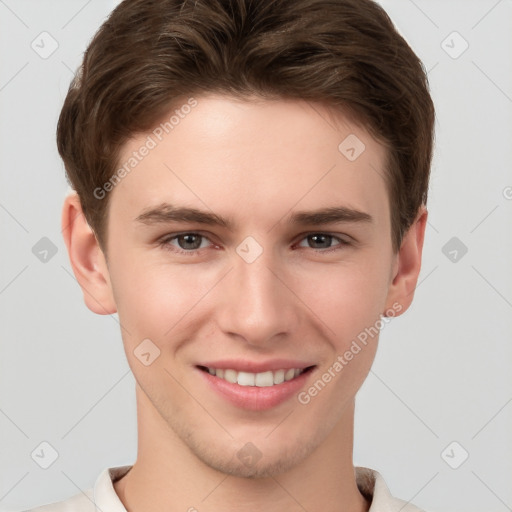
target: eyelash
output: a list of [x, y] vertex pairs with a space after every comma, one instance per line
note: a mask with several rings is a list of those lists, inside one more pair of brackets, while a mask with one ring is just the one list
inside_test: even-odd
[[[170, 242], [180, 237], [188, 235], [195, 235], [208, 240], [212, 243], [205, 235], [197, 232], [183, 232], [178, 234], [168, 235], [159, 241], [158, 245], [165, 250], [175, 253], [190, 256], [197, 255], [200, 249], [185, 250], [171, 246]], [[319, 235], [327, 236], [339, 242], [338, 244], [333, 247], [325, 249], [319, 249], [309, 248], [318, 253], [330, 253], [341, 249], [352, 244], [348, 241], [332, 234], [321, 232], [312, 232], [304, 235], [299, 241], [299, 243], [306, 239], [310, 236]]]

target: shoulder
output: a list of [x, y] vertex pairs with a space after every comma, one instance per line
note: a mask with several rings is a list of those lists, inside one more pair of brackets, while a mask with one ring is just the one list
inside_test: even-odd
[[62, 501], [42, 505], [28, 510], [20, 511], [21, 512], [123, 512], [127, 512], [117, 495], [113, 484], [131, 469], [132, 465], [124, 465], [104, 468], [97, 478], [93, 487], [72, 496]]
[[42, 505], [22, 512], [96, 512], [96, 509], [93, 498], [93, 490], [92, 488], [77, 494], [63, 501], [56, 502]]
[[427, 512], [406, 501], [392, 496], [381, 474], [374, 470], [362, 467], [356, 467], [356, 482], [361, 493], [372, 504], [367, 512]]

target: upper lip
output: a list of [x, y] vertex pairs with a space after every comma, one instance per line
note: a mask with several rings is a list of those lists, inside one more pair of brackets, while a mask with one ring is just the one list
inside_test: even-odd
[[219, 369], [232, 369], [236, 371], [243, 371], [253, 373], [259, 373], [267, 371], [276, 371], [282, 369], [304, 369], [311, 366], [314, 366], [314, 364], [301, 361], [286, 359], [277, 359], [259, 362], [239, 359], [226, 359], [222, 360], [203, 362], [196, 366]]

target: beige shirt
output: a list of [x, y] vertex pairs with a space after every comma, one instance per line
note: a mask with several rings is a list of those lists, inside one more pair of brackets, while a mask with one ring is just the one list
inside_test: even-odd
[[[79, 493], [65, 500], [37, 507], [23, 512], [127, 512], [115, 491], [113, 483], [127, 473], [132, 466], [127, 465], [104, 469], [95, 482], [94, 486], [83, 493]], [[362, 467], [356, 467], [356, 481], [360, 491], [371, 504], [369, 512], [425, 512], [405, 501], [392, 497], [381, 475], [376, 471]]]

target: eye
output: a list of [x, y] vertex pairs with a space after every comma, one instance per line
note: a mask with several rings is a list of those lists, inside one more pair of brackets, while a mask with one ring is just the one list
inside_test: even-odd
[[[196, 232], [188, 232], [168, 235], [161, 239], [158, 244], [163, 248], [172, 252], [180, 254], [193, 256], [199, 253], [200, 249], [204, 249], [214, 244], [204, 235]], [[317, 252], [324, 253], [339, 250], [346, 246], [352, 245], [349, 241], [334, 235], [323, 233], [312, 233], [303, 237], [297, 246], [313, 249]]]
[[[313, 249], [319, 250], [319, 252], [328, 252], [340, 249], [345, 246], [350, 245], [348, 241], [336, 236], [324, 233], [314, 233], [308, 235], [301, 240], [298, 246], [305, 247], [309, 247]], [[308, 246], [303, 244], [304, 240], [308, 244], [312, 244]], [[333, 246], [332, 244], [333, 242], [338, 242]]]
[[190, 254], [192, 255], [200, 249], [207, 247], [210, 241], [203, 235], [198, 233], [190, 232], [188, 233], [184, 233], [167, 236], [160, 241], [159, 245], [168, 250], [183, 254]]

